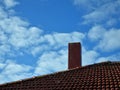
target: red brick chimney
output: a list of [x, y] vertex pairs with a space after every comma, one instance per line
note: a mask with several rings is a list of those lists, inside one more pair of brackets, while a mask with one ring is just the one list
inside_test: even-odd
[[78, 42], [74, 43], [69, 43], [68, 50], [68, 69], [72, 69], [77, 67], [81, 67], [82, 62], [81, 57], [82, 59], [81, 52], [81, 44]]

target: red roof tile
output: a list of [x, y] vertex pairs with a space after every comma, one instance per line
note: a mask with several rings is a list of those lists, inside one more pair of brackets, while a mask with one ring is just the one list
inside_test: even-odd
[[97, 90], [120, 90], [120, 62], [103, 62], [105, 63], [100, 63], [86, 66], [69, 70], [56, 73], [42, 76], [40, 76], [28, 79], [20, 81], [9, 83], [4, 84], [0, 85], [0, 90], [67, 90], [65, 89], [74, 90]]

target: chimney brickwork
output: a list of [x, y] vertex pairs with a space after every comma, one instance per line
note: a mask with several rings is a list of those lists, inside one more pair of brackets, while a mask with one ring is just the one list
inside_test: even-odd
[[81, 58], [82, 58], [81, 53], [81, 45], [78, 41], [77, 43], [69, 43], [68, 48], [68, 69], [76, 68], [77, 67], [81, 67], [82, 62], [80, 61], [82, 61]]

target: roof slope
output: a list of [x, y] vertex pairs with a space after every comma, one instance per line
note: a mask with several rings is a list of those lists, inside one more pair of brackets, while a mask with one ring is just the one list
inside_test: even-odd
[[87, 66], [79, 68], [77, 68], [70, 70], [65, 71], [52, 74], [43, 76], [40, 76], [29, 79], [24, 80], [11, 83], [0, 85], [0, 90], [63, 90], [67, 89], [72, 90], [76, 89], [81, 90], [97, 90], [95, 89], [104, 90], [120, 90], [120, 62], [103, 62], [105, 63], [100, 63]]

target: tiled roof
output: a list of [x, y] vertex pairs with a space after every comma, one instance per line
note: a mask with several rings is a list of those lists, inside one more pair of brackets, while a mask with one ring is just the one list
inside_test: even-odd
[[105, 63], [100, 63], [86, 66], [82, 67], [75, 68], [70, 70], [60, 72], [52, 74], [41, 76], [36, 77], [20, 81], [10, 83], [6, 84], [0, 85], [0, 90], [97, 90], [120, 90], [120, 62], [103, 62]]

